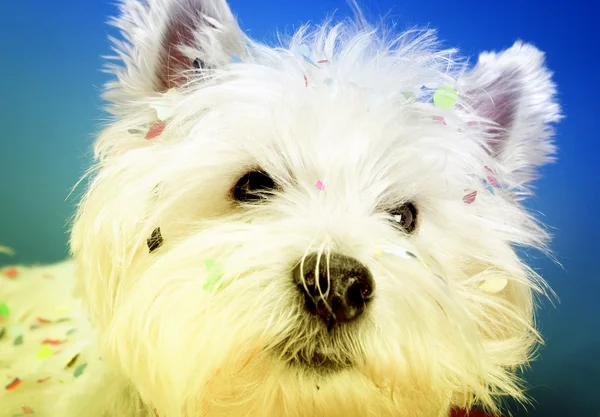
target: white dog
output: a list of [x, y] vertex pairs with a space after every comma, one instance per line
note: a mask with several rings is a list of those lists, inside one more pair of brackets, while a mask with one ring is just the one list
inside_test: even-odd
[[[115, 77], [105, 91], [114, 119], [98, 136], [93, 178], [77, 212], [72, 234], [72, 250], [79, 274], [77, 291], [93, 326], [74, 339], [75, 350], [58, 352], [63, 383], [13, 386], [0, 399], [14, 410], [34, 394], [40, 414], [54, 417], [347, 416], [448, 417], [453, 409], [480, 407], [497, 414], [504, 398], [527, 399], [517, 371], [528, 363], [539, 338], [534, 327], [534, 295], [548, 292], [542, 280], [518, 258], [514, 247], [547, 248], [548, 235], [520, 203], [539, 166], [553, 159], [552, 124], [561, 118], [553, 84], [540, 50], [521, 42], [501, 53], [483, 53], [473, 69], [452, 50], [439, 50], [433, 33], [413, 31], [396, 36], [369, 26], [357, 11], [355, 21], [301, 29], [280, 47], [268, 47], [245, 37], [224, 0], [122, 0], [115, 24], [125, 40], [114, 40], [117, 64], [108, 67]], [[29, 363], [14, 347], [10, 362]], [[73, 360], [88, 366], [73, 377]]]

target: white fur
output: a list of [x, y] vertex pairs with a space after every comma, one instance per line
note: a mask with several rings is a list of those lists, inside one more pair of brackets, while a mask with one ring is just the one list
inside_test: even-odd
[[[523, 386], [514, 373], [529, 362], [538, 336], [534, 328], [534, 292], [545, 294], [544, 282], [515, 255], [516, 245], [546, 249], [548, 235], [518, 202], [537, 166], [548, 161], [553, 151], [549, 124], [559, 119], [554, 87], [539, 50], [520, 43], [500, 54], [483, 54], [474, 70], [452, 50], [439, 51], [433, 33], [413, 31], [392, 38], [361, 21], [303, 29], [276, 49], [246, 39], [223, 0], [123, 0], [116, 23], [126, 38], [114, 45], [122, 65], [109, 68], [116, 76], [105, 93], [115, 118], [98, 137], [93, 180], [78, 210], [71, 245], [80, 272], [79, 290], [97, 332], [100, 352], [115, 378], [113, 384], [132, 385], [144, 407], [163, 417], [222, 416], [361, 416], [446, 417], [451, 407], [470, 408], [475, 402], [495, 412], [504, 395], [524, 401]], [[374, 300], [362, 318], [329, 334], [304, 311], [290, 271], [307, 252], [340, 252], [360, 260], [373, 272], [377, 287]], [[192, 59], [199, 56], [214, 67], [197, 73], [190, 69], [164, 134], [150, 141], [143, 138], [146, 128], [157, 119], [149, 104], [161, 96], [157, 88], [161, 39], [176, 3], [184, 9], [201, 3], [212, 24], [195, 27], [193, 42], [180, 50]], [[256, 165], [267, 171], [281, 187], [265, 204], [240, 208], [229, 195], [237, 179]], [[477, 111], [482, 102], [510, 89], [515, 121], [500, 133], [490, 133], [495, 121]], [[422, 85], [434, 88], [447, 84], [457, 87], [460, 99], [452, 111], [405, 98], [409, 92], [419, 96]], [[408, 236], [391, 227], [386, 210], [408, 200], [416, 202], [420, 221], [416, 235]], [[104, 395], [85, 397], [86, 416], [151, 416], [130, 411], [134, 400], [107, 401]], [[289, 365], [298, 357], [309, 358], [317, 351], [336, 361], [350, 360], [355, 366], [328, 375]], [[216, 259], [225, 266], [224, 287], [212, 293], [203, 290], [206, 259]], [[396, 256], [375, 256], [375, 247], [408, 247], [430, 266]], [[483, 273], [508, 279], [508, 286], [498, 294], [488, 294], [478, 287]], [[494, 171], [501, 185], [493, 194], [481, 184], [485, 165]], [[165, 244], [150, 254], [145, 240], [160, 226]], [[315, 66], [298, 55], [303, 45], [309, 46], [311, 61], [329, 60]], [[471, 190], [479, 191], [474, 204], [464, 204], [461, 197]], [[504, 141], [501, 153], [489, 151], [493, 140]], [[82, 405], [80, 397], [72, 396], [73, 411]], [[88, 392], [102, 392], [101, 384], [87, 387]], [[327, 186], [323, 192], [314, 187], [319, 179]], [[243, 63], [231, 63], [231, 54], [239, 55]], [[443, 115], [447, 126], [431, 119]], [[495, 91], [485, 89], [497, 79]]]

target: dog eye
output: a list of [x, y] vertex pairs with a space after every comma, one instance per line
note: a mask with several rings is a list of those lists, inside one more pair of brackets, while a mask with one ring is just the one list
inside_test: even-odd
[[252, 171], [247, 173], [239, 179], [234, 188], [233, 193], [234, 199], [239, 202], [248, 203], [256, 202], [265, 198], [265, 193], [267, 193], [275, 188], [275, 182], [270, 176], [263, 171]]
[[406, 233], [413, 233], [416, 227], [417, 215], [417, 210], [412, 202], [408, 202], [388, 212], [393, 217], [393, 221], [396, 226], [401, 229]]

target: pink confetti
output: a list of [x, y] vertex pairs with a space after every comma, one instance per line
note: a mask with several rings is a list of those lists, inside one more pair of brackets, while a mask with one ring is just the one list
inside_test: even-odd
[[145, 137], [145, 139], [150, 140], [155, 138], [161, 135], [165, 129], [166, 127], [166, 123], [164, 122], [157, 122], [151, 126]]
[[308, 87], [309, 83], [308, 84], [308, 79], [306, 75], [304, 75], [305, 85], [305, 87]]
[[3, 271], [3, 273], [6, 277], [11, 278], [15, 278], [19, 273], [18, 269], [15, 267], [11, 267]]
[[447, 125], [446, 121], [445, 121], [444, 117], [440, 116], [435, 116], [434, 115], [433, 120], [438, 122], [445, 126]]
[[463, 195], [462, 201], [466, 204], [471, 204], [476, 200], [477, 192], [478, 191], [474, 191], [470, 193], [464, 196]]
[[319, 180], [316, 184], [317, 185], [315, 185], [317, 189], [323, 191], [325, 188], [325, 186], [323, 182]]
[[323, 64], [327, 63], [328, 65], [329, 61], [330, 60], [326, 60], [327, 59], [323, 60], [320, 60], [316, 62], [319, 64]]
[[489, 167], [485, 166], [484, 169], [486, 173], [486, 179], [489, 184], [493, 186], [497, 186], [499, 183], [493, 172]]

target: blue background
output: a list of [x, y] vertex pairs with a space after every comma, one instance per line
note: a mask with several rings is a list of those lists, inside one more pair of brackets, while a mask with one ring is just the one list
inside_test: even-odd
[[[562, 268], [540, 255], [532, 257], [531, 262], [559, 294], [561, 302], [555, 308], [546, 301], [540, 314], [540, 322], [547, 344], [527, 375], [536, 404], [526, 412], [516, 408], [516, 415], [600, 417], [600, 284], [595, 257], [600, 255], [600, 223], [597, 214], [600, 203], [599, 146], [596, 132], [599, 119], [600, 82], [596, 76], [599, 40], [597, 16], [591, 5], [564, 0], [546, 1], [421, 1], [365, 0], [363, 4], [372, 18], [386, 13], [402, 27], [429, 25], [436, 28], [447, 46], [458, 46], [464, 54], [475, 57], [482, 50], [507, 48], [517, 39], [532, 42], [547, 53], [548, 65], [554, 70], [566, 119], [558, 127], [559, 163], [544, 168], [536, 197], [527, 203], [553, 228], [555, 238], [554, 249]], [[104, 24], [108, 16], [114, 14], [116, 8], [106, 0], [22, 0], [4, 1], [0, 18], [0, 244], [11, 246], [18, 252], [16, 258], [0, 257], [0, 264], [58, 261], [66, 256], [67, 227], [77, 196], [66, 199], [68, 193], [89, 163], [89, 149], [94, 133], [102, 121], [100, 88], [108, 76], [98, 71], [103, 62], [101, 56], [109, 53], [107, 34], [115, 32]], [[289, 32], [305, 21], [319, 21], [336, 9], [338, 18], [351, 13], [344, 0], [231, 0], [231, 5], [243, 28], [257, 39], [272, 42], [274, 30]]]

